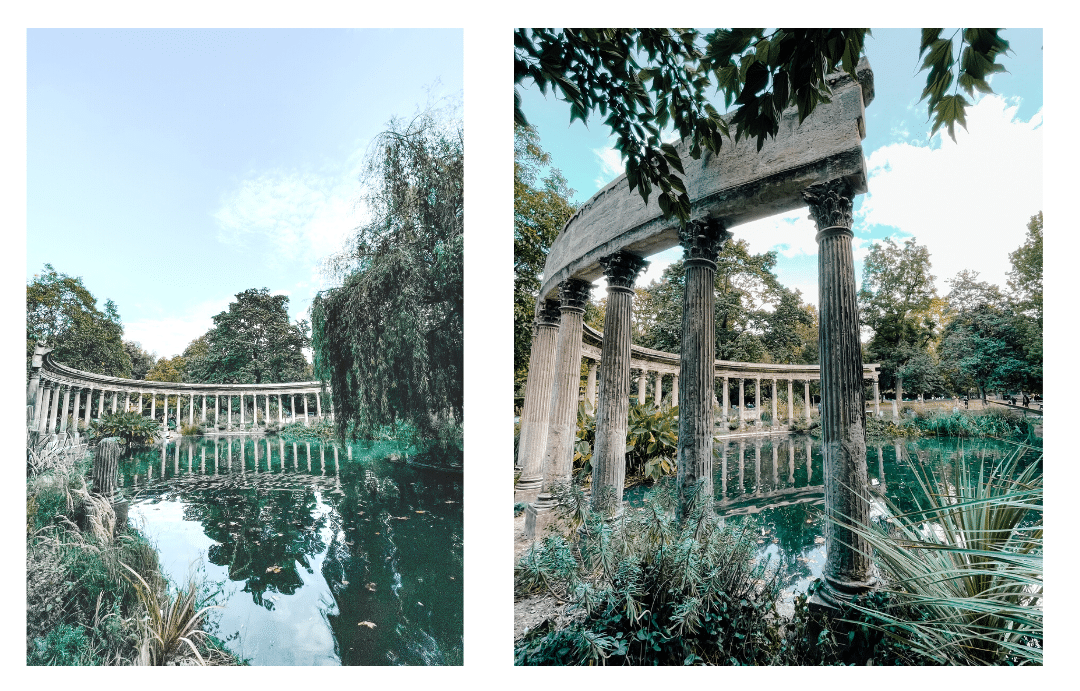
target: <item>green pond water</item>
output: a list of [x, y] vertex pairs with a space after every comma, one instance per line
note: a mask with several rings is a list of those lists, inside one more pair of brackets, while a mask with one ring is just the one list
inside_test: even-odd
[[414, 467], [404, 458], [437, 465], [437, 460], [390, 442], [363, 442], [342, 446], [329, 443], [288, 442], [272, 437], [185, 438], [140, 451], [121, 462], [124, 490], [131, 499], [130, 518], [157, 546], [165, 573], [176, 583], [184, 583], [195, 568], [222, 608], [211, 613], [211, 631], [235, 654], [255, 665], [461, 665], [463, 657], [463, 552], [462, 473]]
[[[714, 489], [717, 512], [732, 521], [753, 520], [762, 557], [769, 557], [773, 565], [779, 565], [783, 587], [782, 608], [789, 610], [795, 594], [805, 592], [811, 582], [822, 575], [826, 557], [822, 511], [824, 502], [823, 465], [820, 442], [803, 435], [714, 440]], [[969, 467], [992, 463], [1019, 448], [1014, 444], [993, 439], [919, 438], [867, 444], [867, 466], [871, 492], [871, 519], [888, 516], [886, 498], [905, 512], [916, 508], [912, 497], [921, 496], [916, 472], [946, 476], [961, 453]], [[626, 491], [624, 498], [631, 506], [640, 507], [653, 487], [639, 486]], [[1042, 451], [1033, 449], [1026, 454], [1032, 463]]]

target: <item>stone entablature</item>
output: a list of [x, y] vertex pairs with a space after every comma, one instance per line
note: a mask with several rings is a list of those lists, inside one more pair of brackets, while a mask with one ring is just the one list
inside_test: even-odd
[[[858, 82], [845, 73], [830, 74], [831, 102], [821, 104], [800, 124], [796, 108], [785, 110], [776, 137], [767, 139], [759, 151], [755, 137], [726, 141], [718, 154], [704, 153], [697, 161], [689, 156], [688, 142], [676, 143], [685, 173], [683, 178], [691, 203], [692, 219], [714, 218], [727, 228], [806, 206], [802, 193], [809, 186], [844, 177], [857, 195], [867, 190], [867, 177], [861, 142], [865, 134], [865, 108], [874, 97], [873, 74], [865, 58], [857, 65]], [[539, 300], [555, 297], [560, 283], [569, 278], [594, 281], [603, 275], [600, 259], [623, 249], [645, 258], [679, 244], [678, 223], [662, 216], [656, 191], [646, 204], [636, 191], [630, 193], [625, 173], [614, 180], [581, 206], [568, 221], [548, 252]]]

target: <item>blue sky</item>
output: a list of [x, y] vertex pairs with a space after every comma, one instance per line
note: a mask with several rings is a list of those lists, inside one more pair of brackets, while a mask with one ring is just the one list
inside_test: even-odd
[[[857, 198], [855, 226], [856, 271], [861, 278], [862, 258], [874, 240], [889, 236], [903, 239], [911, 236], [928, 247], [940, 296], [949, 292], [945, 281], [965, 268], [980, 271], [980, 278], [1005, 286], [1009, 252], [1022, 244], [1029, 218], [1042, 209], [1042, 30], [1007, 30], [1002, 33], [1014, 53], [1000, 60], [1008, 71], [990, 78], [996, 95], [980, 97], [969, 111], [967, 132], [957, 126], [957, 144], [941, 131], [932, 138], [925, 104], [918, 103], [926, 77], [918, 71], [919, 29], [875, 29], [866, 42], [866, 53], [875, 74], [875, 100], [867, 107], [867, 135], [863, 142], [869, 173], [869, 193]], [[534, 86], [522, 90], [523, 108], [540, 133], [542, 145], [552, 156], [552, 164], [563, 172], [581, 203], [621, 173], [623, 168], [600, 117], [569, 125], [569, 106], [549, 93], [545, 98]], [[747, 238], [753, 252], [778, 251], [777, 273], [784, 284], [801, 290], [805, 301], [817, 304], [817, 255], [813, 224], [801, 210], [732, 228], [736, 238]], [[677, 247], [654, 256], [640, 286], [659, 278], [664, 267], [681, 255]], [[723, 113], [722, 97], [716, 103]]]
[[27, 35], [27, 173], [26, 278], [29, 282], [47, 261], [61, 272], [81, 277], [100, 303], [114, 299], [126, 327], [124, 336], [167, 358], [212, 327], [211, 316], [225, 310], [235, 294], [251, 287], [289, 295], [291, 317], [306, 318], [314, 293], [325, 286], [318, 263], [341, 247], [350, 230], [364, 219], [358, 173], [367, 147], [391, 117], [409, 118], [432, 98], [461, 96], [463, 85], [463, 34], [461, 30], [133, 30], [76, 30], [28, 30]]

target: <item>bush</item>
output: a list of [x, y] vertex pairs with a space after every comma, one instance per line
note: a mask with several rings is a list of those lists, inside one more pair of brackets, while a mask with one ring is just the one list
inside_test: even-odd
[[515, 643], [515, 665], [654, 664], [766, 664], [776, 659], [782, 649], [774, 624], [775, 604], [779, 591], [778, 572], [756, 558], [754, 525], [748, 520], [741, 527], [727, 526], [696, 497], [686, 521], [673, 518], [673, 492], [655, 491], [643, 511], [627, 511], [621, 520], [607, 523], [588, 509], [580, 490], [559, 499], [566, 517], [581, 516], [582, 530], [571, 530], [571, 539], [556, 534], [535, 545], [514, 567], [517, 594], [546, 591], [571, 602], [571, 608], [582, 617], [562, 630], [541, 629]]
[[150, 445], [156, 442], [161, 429], [160, 425], [154, 420], [142, 416], [136, 412], [119, 412], [114, 414], [108, 413], [91, 422], [89, 433], [92, 442], [109, 437], [119, 437], [127, 445]]

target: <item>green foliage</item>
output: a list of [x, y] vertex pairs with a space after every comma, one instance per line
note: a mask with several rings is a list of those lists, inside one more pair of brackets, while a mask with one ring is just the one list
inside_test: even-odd
[[[717, 153], [726, 137], [756, 139], [758, 149], [778, 131], [782, 111], [790, 105], [798, 107], [800, 122], [820, 103], [829, 101], [826, 74], [842, 69], [853, 76], [868, 29], [779, 29], [767, 35], [763, 29], [717, 30], [703, 37], [696, 29], [519, 29], [515, 31], [515, 85], [531, 79], [544, 93], [550, 85], [570, 106], [570, 122], [599, 112], [615, 138], [615, 146], [626, 160], [626, 174], [631, 192], [637, 188], [646, 203], [655, 187], [660, 210], [666, 215], [689, 221], [691, 204], [682, 178], [683, 166], [675, 147], [662, 141], [662, 133], [671, 125], [690, 145], [690, 155], [697, 160], [704, 150]], [[737, 104], [737, 108], [726, 120], [708, 100], [713, 86], [723, 93], [727, 105]], [[515, 124], [528, 125], [515, 88]]]
[[627, 466], [626, 470], [627, 476], [642, 475], [649, 480], [655, 481], [664, 475], [674, 474], [676, 469], [676, 459], [678, 443], [678, 427], [677, 423], [678, 407], [655, 407], [648, 405], [632, 405], [629, 410], [626, 449]]
[[94, 664], [94, 658], [91, 649], [91, 644], [82, 628], [66, 624], [62, 624], [48, 632], [45, 636], [35, 638], [27, 655], [26, 665], [31, 666], [35, 665], [62, 666], [81, 666]]
[[[537, 544], [515, 566], [516, 592], [548, 592], [571, 603], [571, 611], [582, 613], [564, 630], [539, 630], [515, 643], [515, 665], [653, 664], [767, 664], [781, 654], [780, 637], [771, 622], [779, 589], [777, 571], [756, 557], [755, 531], [749, 521], [738, 527], [726, 525], [700, 502], [700, 492], [693, 497], [687, 520], [679, 521], [673, 515], [674, 496], [669, 492], [656, 492], [642, 511], [627, 511], [620, 519], [606, 524], [596, 513], [584, 513], [582, 530], [572, 532], [575, 542], [556, 534]], [[585, 497], [561, 497], [561, 507], [577, 512]]]
[[889, 608], [858, 603], [854, 609], [872, 626], [897, 641], [923, 664], [1042, 664], [1043, 631], [1042, 488], [1042, 458], [1027, 459], [1021, 448], [990, 468], [967, 466], [962, 454], [948, 472], [940, 477], [917, 474], [921, 492], [915, 512], [903, 513], [892, 503], [888, 526], [851, 526], [874, 548], [875, 560], [887, 583], [881, 592], [891, 600]]
[[288, 423], [281, 427], [278, 433], [285, 441], [319, 441], [331, 439], [335, 432], [334, 426], [328, 418], [322, 418], [309, 427], [302, 422]]
[[[1004, 66], [996, 63], [997, 57], [1009, 50], [1009, 43], [998, 36], [999, 29], [959, 29], [948, 39], [941, 38], [942, 29], [922, 29], [919, 57], [926, 55], [920, 70], [929, 70], [926, 85], [920, 100], [927, 100], [928, 115], [934, 118], [931, 135], [937, 132], [942, 126], [946, 126], [950, 137], [955, 141], [954, 127], [957, 122], [966, 129], [965, 109], [970, 103], [953, 88], [952, 94], [948, 94], [949, 87], [953, 85], [953, 67], [959, 67], [955, 83], [972, 97], [976, 91], [984, 93], [994, 93], [987, 80], [990, 75], [1005, 71]], [[959, 65], [954, 57], [953, 40], [961, 31]]]
[[576, 440], [574, 445], [573, 468], [573, 474], [580, 482], [591, 476], [592, 469], [591, 460], [595, 439], [596, 418], [594, 414], [590, 413], [584, 402], [579, 402], [577, 420]]
[[359, 227], [346, 250], [328, 264], [330, 272], [344, 280], [339, 287], [319, 293], [312, 306], [315, 373], [332, 386], [338, 432], [365, 434], [381, 425], [409, 422], [425, 435], [432, 435], [443, 422], [463, 419], [463, 188], [464, 155], [462, 123], [456, 116], [444, 117], [430, 108], [407, 123], [394, 118], [373, 144], [363, 177], [372, 191], [365, 198], [373, 220]]
[[543, 179], [540, 174], [550, 163], [550, 156], [542, 150], [538, 134], [531, 128], [515, 126], [514, 235], [514, 323], [515, 345], [514, 370], [518, 379], [524, 379], [529, 361], [535, 308], [548, 249], [576, 208], [571, 201], [574, 191], [568, 188], [565, 179], [557, 169], [548, 169]]
[[[737, 361], [791, 363], [816, 362], [817, 345], [816, 309], [801, 302], [801, 293], [784, 288], [773, 271], [778, 257], [774, 251], [753, 255], [746, 240], [736, 240], [725, 244], [717, 257], [718, 267], [715, 278], [715, 332], [718, 358]], [[685, 267], [680, 259], [666, 268], [661, 279], [636, 292], [634, 308], [635, 329], [632, 335], [635, 344], [677, 354], [681, 349], [683, 297]]]
[[304, 381], [312, 376], [302, 350], [311, 345], [308, 324], [303, 319], [291, 324], [288, 315], [288, 295], [270, 295], [268, 288], [250, 289], [237, 293], [228, 310], [213, 316], [214, 327], [203, 336], [190, 344], [182, 357], [181, 373], [191, 381], [221, 383], [258, 383]]
[[147, 374], [155, 364], [157, 360], [156, 353], [149, 353], [142, 348], [141, 343], [132, 341], [124, 340], [123, 346], [129, 357], [132, 363], [131, 374], [131, 378], [139, 380], [145, 379]]
[[136, 412], [105, 413], [99, 420], [92, 420], [88, 432], [92, 442], [111, 437], [120, 437], [126, 445], [150, 445], [156, 441], [161, 431], [161, 425], [154, 420], [144, 417]]
[[104, 313], [97, 309], [97, 300], [83, 284], [82, 279], [57, 272], [51, 264], [44, 264], [44, 273], [36, 275], [26, 289], [26, 350], [28, 364], [37, 342], [41, 341], [53, 348], [52, 357], [59, 362], [78, 369], [118, 377], [130, 377], [133, 364], [122, 339], [123, 327], [115, 304], [110, 300], [106, 300]]

